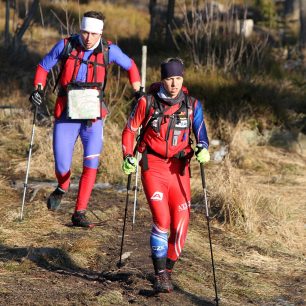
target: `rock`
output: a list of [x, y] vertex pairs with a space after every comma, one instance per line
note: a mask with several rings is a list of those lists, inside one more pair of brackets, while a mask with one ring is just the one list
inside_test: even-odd
[[132, 252], [125, 252], [124, 254], [123, 252], [122, 259], [123, 260], [125, 260], [131, 256]]
[[248, 37], [250, 37], [253, 32], [254, 24], [254, 23], [253, 19], [245, 19], [243, 20], [237, 20], [236, 23], [236, 33], [239, 34], [240, 34], [247, 38]]
[[255, 130], [243, 130], [239, 135], [240, 140], [242, 140], [242, 142], [248, 145], [257, 145], [260, 139], [260, 135], [257, 129]]
[[221, 141], [218, 139], [212, 139], [210, 142], [210, 146], [215, 147], [220, 146], [221, 145]]
[[228, 153], [228, 146], [226, 145], [224, 145], [220, 147], [220, 149], [212, 153], [211, 159], [215, 162], [217, 163], [221, 162]]

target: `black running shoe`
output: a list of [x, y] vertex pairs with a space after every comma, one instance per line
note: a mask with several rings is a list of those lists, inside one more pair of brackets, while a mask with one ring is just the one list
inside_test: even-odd
[[72, 216], [71, 220], [73, 224], [73, 226], [88, 228], [92, 228], [94, 227], [94, 223], [93, 223], [87, 219], [85, 211], [76, 211]]
[[155, 293], [169, 293], [173, 291], [173, 286], [168, 272], [166, 271], [162, 272], [157, 275], [155, 275], [154, 285], [154, 289]]
[[49, 210], [54, 211], [55, 211], [59, 209], [61, 203], [62, 197], [65, 193], [66, 192], [62, 189], [58, 187], [50, 194], [50, 195], [47, 201], [47, 206]]

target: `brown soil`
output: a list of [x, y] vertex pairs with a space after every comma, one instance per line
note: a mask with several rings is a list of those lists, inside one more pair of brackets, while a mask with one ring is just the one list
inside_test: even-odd
[[[45, 204], [46, 198], [52, 189], [48, 188], [39, 191], [32, 202], [26, 204], [24, 220], [20, 222], [17, 212], [21, 204], [20, 197], [21, 192], [11, 188], [11, 181], [2, 175], [1, 211], [0, 282], [0, 305], [125, 305], [129, 304], [142, 305], [213, 305], [214, 293], [206, 225], [202, 209], [192, 212], [192, 220], [190, 228], [190, 236], [195, 238], [194, 233], [200, 235], [199, 250], [193, 251], [192, 241], [187, 244], [180, 260], [177, 264], [173, 277], [175, 289], [173, 293], [154, 295], [152, 288], [152, 269], [149, 251], [150, 214], [144, 201], [140, 201], [136, 214], [136, 222], [132, 231], [132, 204], [129, 205], [123, 253], [130, 252], [130, 256], [123, 261], [124, 265], [119, 270], [118, 265], [126, 197], [126, 193], [113, 189], [93, 192], [88, 216], [96, 222], [96, 227], [91, 230], [71, 227], [70, 219], [76, 192], [72, 191], [64, 198], [60, 211], [53, 213], [48, 211]], [[305, 281], [302, 276], [302, 262], [286, 254], [274, 252], [269, 254], [264, 250], [253, 246], [244, 239], [227, 233], [212, 222], [212, 235], [215, 252], [216, 272], [219, 295], [222, 299], [219, 305], [304, 305], [302, 289], [302, 285]], [[262, 285], [255, 292], [249, 287], [253, 284], [248, 278]], [[274, 293], [277, 286], [279, 295]], [[245, 264], [248, 257], [249, 263]]]

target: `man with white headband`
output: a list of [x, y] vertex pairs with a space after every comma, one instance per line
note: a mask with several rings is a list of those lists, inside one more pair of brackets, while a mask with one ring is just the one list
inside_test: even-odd
[[58, 79], [59, 87], [54, 112], [55, 120], [53, 138], [53, 147], [55, 163], [55, 172], [59, 186], [50, 195], [47, 202], [48, 209], [52, 211], [59, 209], [63, 195], [67, 192], [70, 184], [71, 166], [75, 142], [80, 135], [84, 150], [83, 163], [83, 171], [80, 180], [78, 194], [72, 220], [73, 225], [83, 227], [90, 228], [95, 225], [88, 220], [85, 214], [96, 177], [97, 169], [99, 165], [99, 158], [103, 145], [103, 122], [107, 113], [107, 109], [104, 103], [104, 93], [108, 64], [115, 63], [127, 71], [130, 82], [135, 92], [140, 91], [140, 76], [135, 62], [130, 58], [116, 45], [106, 41], [102, 37], [105, 17], [101, 12], [89, 11], [83, 15], [79, 34], [60, 40], [42, 60], [37, 67], [34, 82], [35, 89], [32, 93], [29, 100], [36, 107], [43, 103], [43, 88], [45, 87], [48, 73], [57, 63], [61, 61], [61, 67]]

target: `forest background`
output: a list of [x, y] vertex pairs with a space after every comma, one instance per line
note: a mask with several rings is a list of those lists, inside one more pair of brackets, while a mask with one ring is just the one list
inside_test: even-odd
[[[106, 95], [110, 112], [106, 121], [104, 150], [101, 159], [95, 192], [92, 197], [92, 214], [102, 225], [90, 233], [71, 229], [66, 223], [73, 208], [76, 190], [73, 189], [61, 212], [53, 215], [47, 212], [45, 200], [55, 184], [53, 167], [52, 140], [53, 109], [56, 96], [52, 91], [55, 84], [58, 66], [49, 75], [45, 95], [47, 103], [39, 112], [36, 126], [24, 220], [20, 221], [20, 205], [26, 171], [33, 116], [28, 99], [36, 66], [41, 59], [59, 39], [78, 31], [81, 15], [87, 10], [101, 10], [106, 16], [104, 37], [118, 44], [141, 68], [142, 46], [146, 44], [148, 52], [146, 78], [146, 85], [159, 80], [159, 66], [161, 61], [170, 56], [182, 57], [186, 66], [185, 83], [191, 94], [202, 100], [211, 144], [210, 149], [212, 160], [206, 168], [206, 172], [217, 280], [220, 296], [224, 305], [304, 305], [303, 280], [305, 248], [306, 116], [306, 0], [190, 1], [179, 0], [159, 1], [80, 1], [8, 0], [1, 2], [0, 13], [1, 44], [0, 49], [1, 66], [0, 75], [0, 154], [1, 245], [0, 250], [0, 301], [5, 305], [46, 305], [53, 304], [100, 305], [137, 303], [141, 305], [194, 305], [210, 305], [214, 295], [203, 203], [203, 194], [199, 168], [196, 162], [192, 162], [192, 220], [186, 247], [174, 279], [177, 295], [164, 298], [153, 297], [142, 288], [150, 288], [150, 269], [149, 258], [148, 241], [138, 238], [149, 236], [150, 216], [143, 193], [139, 192], [138, 222], [146, 226], [128, 234], [127, 247], [131, 252], [126, 271], [118, 271], [113, 267], [117, 259], [125, 201], [124, 194], [126, 179], [121, 170], [121, 133], [133, 102], [133, 96], [125, 72], [114, 66], [110, 66]], [[72, 186], [77, 185], [82, 169], [82, 146], [77, 142], [72, 171]], [[77, 279], [85, 287], [77, 292], [73, 286]], [[22, 289], [22, 296], [15, 289], [17, 285]], [[116, 240], [117, 248], [111, 244]]]

